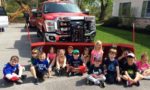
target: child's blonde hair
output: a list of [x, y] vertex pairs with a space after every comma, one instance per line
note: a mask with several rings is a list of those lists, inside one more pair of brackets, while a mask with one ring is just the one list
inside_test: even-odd
[[95, 43], [95, 44], [94, 48], [95, 50], [97, 45], [101, 45], [101, 48], [99, 49], [102, 49], [102, 42], [99, 40], [98, 39]]
[[143, 54], [142, 52], [141, 59], [145, 57], [149, 57], [148, 56], [147, 52], [144, 52]]
[[112, 53], [117, 54], [117, 49], [115, 48], [111, 48], [109, 51], [109, 53]]
[[38, 55], [39, 51], [38, 49], [34, 49], [33, 48], [32, 53], [37, 53]]
[[46, 53], [44, 52], [39, 52], [38, 57], [39, 58], [43, 56], [47, 57], [46, 56]]

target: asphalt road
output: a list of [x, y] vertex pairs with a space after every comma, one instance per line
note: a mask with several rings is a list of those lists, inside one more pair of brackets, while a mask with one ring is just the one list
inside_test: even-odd
[[[0, 89], [5, 90], [93, 90], [91, 89], [96, 90], [102, 89], [98, 86], [94, 86], [96, 85], [89, 86], [85, 85], [85, 79], [84, 81], [85, 76], [79, 77], [55, 77], [47, 79], [46, 81], [39, 84], [40, 85], [35, 85], [32, 83], [32, 79], [31, 75], [28, 70], [24, 72], [24, 73], [28, 75], [27, 79], [25, 80], [24, 84], [20, 85], [10, 85], [6, 84], [3, 80], [2, 69], [5, 63], [7, 63], [12, 55], [18, 55], [20, 58], [20, 63], [23, 65], [28, 66], [29, 63], [28, 62], [30, 58], [30, 43], [29, 43], [26, 30], [24, 30], [24, 24], [10, 24], [6, 31], [4, 32], [0, 32]], [[133, 87], [128, 88], [124, 88], [123, 85], [106, 85], [106, 89], [105, 87], [104, 90], [141, 90], [149, 90], [150, 88], [150, 81], [146, 80], [142, 80], [141, 83], [140, 87], [133, 86]], [[36, 37], [36, 32], [32, 31], [31, 33], [31, 37], [36, 41], [40, 40]]]

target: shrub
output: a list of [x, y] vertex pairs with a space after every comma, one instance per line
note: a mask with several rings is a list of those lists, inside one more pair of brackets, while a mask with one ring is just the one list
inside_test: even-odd
[[117, 26], [121, 23], [121, 19], [118, 17], [112, 17], [107, 20], [105, 21], [104, 22], [103, 26], [110, 27], [119, 27]]

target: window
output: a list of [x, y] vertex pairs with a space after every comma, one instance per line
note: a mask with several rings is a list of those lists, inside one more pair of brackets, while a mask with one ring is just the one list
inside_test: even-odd
[[150, 17], [150, 1], [144, 1], [143, 3], [142, 16], [143, 17]]
[[125, 17], [129, 17], [130, 15], [131, 6], [131, 2], [126, 2], [128, 3], [120, 3], [119, 12], [119, 16], [120, 16], [123, 17], [121, 16]]
[[63, 12], [68, 13], [77, 12], [81, 12], [81, 11], [77, 5], [68, 3], [46, 3], [44, 6], [44, 12], [47, 13], [54, 13]]

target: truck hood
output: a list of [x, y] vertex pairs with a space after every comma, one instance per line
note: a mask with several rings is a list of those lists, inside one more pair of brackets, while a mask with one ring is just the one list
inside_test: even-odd
[[80, 13], [50, 13], [48, 14], [44, 14], [44, 18], [47, 20], [53, 20], [57, 18], [58, 17], [69, 17], [74, 16], [72, 17], [77, 16], [79, 16], [77, 17], [82, 16], [83, 17], [84, 16], [88, 16], [86, 14]]

